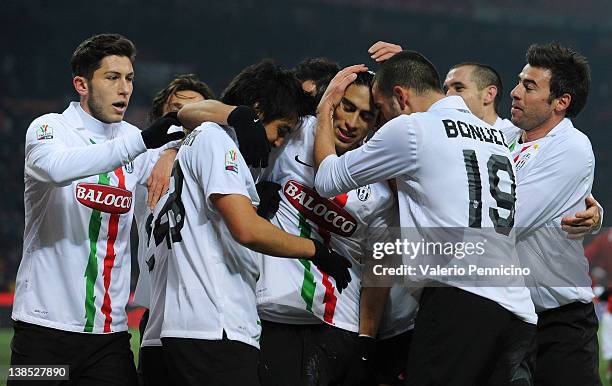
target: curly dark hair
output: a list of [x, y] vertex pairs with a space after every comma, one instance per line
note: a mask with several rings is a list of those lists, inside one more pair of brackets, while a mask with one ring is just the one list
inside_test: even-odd
[[265, 60], [259, 63], [249, 66], [241, 71], [230, 83], [223, 92], [220, 99], [223, 103], [231, 105], [246, 105], [250, 107], [257, 105], [257, 109], [262, 115], [262, 123], [266, 124], [277, 119], [298, 119], [308, 114], [310, 108], [309, 97], [303, 90], [299, 81], [293, 73], [281, 67], [271, 60]]
[[316, 91], [312, 101], [312, 114], [315, 115], [316, 108], [322, 97], [330, 81], [340, 70], [340, 66], [336, 63], [329, 60], [326, 58], [320, 57], [306, 59], [299, 63], [293, 70], [294, 73], [300, 82], [313, 81], [316, 87]]

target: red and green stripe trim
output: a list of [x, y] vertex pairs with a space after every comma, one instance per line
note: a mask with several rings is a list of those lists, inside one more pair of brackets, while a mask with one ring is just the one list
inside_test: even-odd
[[[105, 317], [104, 328], [104, 332], [111, 332], [112, 314], [112, 307], [109, 293], [109, 289], [111, 281], [111, 275], [116, 257], [115, 250], [115, 244], [118, 233], [120, 216], [119, 214], [110, 214], [107, 243], [107, 251], [104, 260], [103, 281], [105, 292], [101, 310]], [[118, 167], [114, 172], [118, 179], [118, 184], [119, 188], [125, 189], [125, 177], [123, 173], [122, 167]]]
[[[87, 266], [85, 272], [86, 285], [85, 304], [85, 320], [84, 332], [93, 332], [96, 309], [95, 304], [95, 284], [98, 274], [97, 247], [97, 243], [100, 232], [102, 220], [102, 215], [100, 211], [93, 209], [90, 219], [88, 230], [90, 249]], [[104, 185], [110, 185], [110, 180], [108, 175], [106, 173], [98, 175], [98, 183]]]

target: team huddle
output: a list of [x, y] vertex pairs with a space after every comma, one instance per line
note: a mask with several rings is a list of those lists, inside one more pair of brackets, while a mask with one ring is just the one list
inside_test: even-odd
[[[32, 384], [117, 385], [258, 385], [266, 386], [387, 385], [459, 386], [600, 385], [597, 322], [581, 238], [599, 229], [604, 212], [591, 194], [595, 162], [589, 139], [571, 124], [586, 103], [591, 74], [585, 57], [556, 43], [531, 45], [512, 93], [511, 120], [500, 118], [501, 78], [491, 66], [467, 61], [452, 67], [442, 82], [434, 65], [422, 54], [380, 41], [367, 51], [378, 65], [375, 74], [362, 64], [341, 68], [325, 58], [307, 59], [290, 71], [267, 59], [247, 67], [234, 77], [217, 100], [209, 87], [193, 75], [178, 75], [153, 101], [148, 128], [141, 130], [123, 120], [133, 89], [135, 48], [131, 41], [115, 33], [92, 36], [78, 46], [71, 60], [74, 87], [80, 98], [60, 114], [47, 114], [35, 119], [26, 132], [24, 248], [15, 293], [11, 366], [69, 365], [69, 380], [36, 381]], [[366, 285], [373, 245], [396, 241], [397, 229], [410, 229], [424, 240], [439, 240], [441, 229], [488, 231], [484, 261], [492, 265], [531, 267], [532, 276], [486, 284], [438, 277], [415, 284]], [[138, 229], [139, 278], [133, 301], [147, 309], [142, 320], [138, 371], [130, 347], [126, 309], [130, 291], [130, 231], [133, 219]], [[9, 384], [29, 383], [9, 378]]]

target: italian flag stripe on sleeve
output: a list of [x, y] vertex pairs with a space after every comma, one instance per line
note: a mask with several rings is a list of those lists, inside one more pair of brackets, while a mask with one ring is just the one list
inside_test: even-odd
[[[111, 318], [112, 308], [109, 290], [112, 270], [116, 257], [115, 250], [114, 248], [118, 232], [120, 216], [119, 214], [111, 214], [109, 222], [107, 244], [107, 250], [104, 259], [103, 281], [105, 292], [101, 310], [105, 317], [104, 328], [104, 332], [111, 332], [112, 316]], [[114, 172], [118, 179], [118, 186], [123, 189], [125, 189], [125, 177], [122, 170], [122, 167], [118, 167]]]

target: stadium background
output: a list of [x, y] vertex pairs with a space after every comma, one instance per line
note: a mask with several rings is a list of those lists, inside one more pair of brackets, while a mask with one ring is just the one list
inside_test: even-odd
[[[363, 62], [375, 71], [376, 67], [367, 54], [367, 47], [379, 40], [393, 42], [425, 54], [437, 67], [442, 77], [453, 63], [475, 61], [491, 65], [499, 71], [504, 82], [502, 117], [509, 117], [510, 92], [524, 63], [524, 53], [529, 44], [554, 40], [578, 49], [591, 62], [592, 82], [587, 107], [573, 123], [591, 138], [597, 163], [593, 193], [606, 208], [612, 208], [612, 135], [608, 124], [612, 119], [612, 8], [609, 0], [541, 0], [521, 1], [499, 0], [271, 0], [265, 1], [115, 0], [95, 2], [79, 2], [32, 0], [25, 1], [3, 0], [0, 4], [0, 193], [1, 200], [0, 243], [0, 366], [6, 366], [9, 357], [11, 292], [21, 255], [24, 218], [23, 207], [23, 186], [24, 136], [30, 121], [43, 113], [63, 111], [69, 101], [77, 99], [71, 84], [69, 58], [80, 41], [96, 33], [115, 32], [123, 34], [135, 43], [139, 52], [135, 66], [136, 82], [126, 120], [139, 126], [144, 125], [152, 96], [177, 73], [194, 73], [211, 85], [217, 95], [240, 69], [264, 58], [272, 58], [289, 67], [308, 57], [323, 56], [345, 65]], [[603, 224], [610, 226], [612, 220], [609, 214]]]

